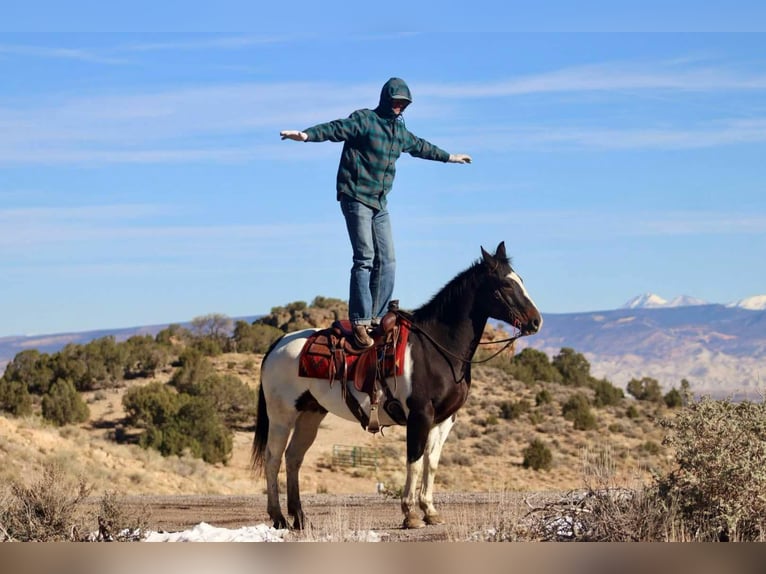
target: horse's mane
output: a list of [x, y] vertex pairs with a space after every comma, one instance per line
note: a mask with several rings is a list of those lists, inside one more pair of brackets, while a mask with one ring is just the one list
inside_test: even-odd
[[485, 272], [483, 260], [478, 260], [469, 267], [458, 274], [444, 286], [426, 303], [412, 312], [413, 320], [420, 324], [429, 322], [437, 318], [444, 319], [459, 310], [456, 301], [460, 301], [469, 288], [474, 289], [481, 273]]

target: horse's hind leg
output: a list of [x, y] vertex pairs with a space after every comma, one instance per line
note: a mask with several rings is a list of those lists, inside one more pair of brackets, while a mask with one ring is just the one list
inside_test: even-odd
[[302, 510], [299, 485], [299, 473], [305, 454], [314, 441], [320, 424], [326, 415], [328, 411], [303, 411], [298, 416], [292, 438], [285, 454], [287, 481], [287, 504], [288, 514], [294, 517], [293, 528], [302, 529], [305, 523], [305, 516]]
[[290, 427], [276, 424], [272, 421], [269, 427], [268, 440], [265, 461], [265, 470], [267, 486], [267, 510], [270, 517], [272, 519], [274, 528], [281, 529], [287, 528], [287, 521], [282, 513], [279, 498], [278, 475], [282, 457], [290, 434]]
[[433, 502], [433, 490], [435, 474], [438, 466], [443, 446], [449, 433], [455, 422], [454, 415], [439, 424], [433, 427], [429, 433], [428, 439], [425, 451], [425, 457], [422, 484], [420, 494], [419, 505], [424, 513], [424, 519], [427, 524], [431, 525], [444, 523], [444, 521], [435, 509]]

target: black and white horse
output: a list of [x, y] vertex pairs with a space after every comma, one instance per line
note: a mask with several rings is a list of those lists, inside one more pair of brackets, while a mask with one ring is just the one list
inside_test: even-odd
[[[406, 421], [407, 476], [401, 500], [405, 529], [443, 522], [433, 504], [434, 477], [443, 445], [455, 421], [455, 413], [466, 401], [471, 383], [471, 362], [489, 317], [514, 326], [520, 336], [537, 333], [542, 324], [541, 315], [512, 267], [502, 241], [493, 256], [481, 248], [482, 258], [455, 277], [426, 304], [408, 315], [412, 325], [405, 352], [403, 376], [385, 380], [391, 393], [402, 404]], [[353, 421], [358, 420], [347, 406], [339, 384], [330, 385], [328, 380], [299, 377], [299, 356], [307, 339], [315, 330], [310, 329], [283, 335], [267, 353], [262, 363], [256, 428], [253, 446], [253, 466], [257, 471], [265, 468], [267, 487], [267, 511], [276, 528], [286, 528], [287, 522], [280, 507], [277, 478], [283, 454], [286, 462], [288, 514], [294, 517], [293, 527], [302, 529], [305, 519], [300, 500], [299, 471], [305, 454], [314, 441], [320, 424], [328, 412]], [[357, 392], [352, 386], [348, 390], [368, 415], [371, 402], [367, 393]], [[383, 426], [399, 424], [381, 409], [379, 422]], [[416, 495], [416, 487], [422, 475], [422, 486]], [[423, 519], [417, 511], [416, 504], [423, 511]]]

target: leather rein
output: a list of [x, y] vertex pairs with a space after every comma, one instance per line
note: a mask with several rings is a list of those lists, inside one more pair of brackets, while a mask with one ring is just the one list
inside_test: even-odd
[[[466, 359], [459, 356], [439, 343], [431, 334], [420, 326], [413, 322], [411, 317], [401, 311], [395, 312], [409, 322], [412, 328], [421, 333], [436, 347], [443, 353], [463, 364], [480, 364], [488, 362], [496, 357], [511, 346], [515, 341], [524, 336], [520, 329], [518, 334], [507, 338], [495, 341], [479, 341], [478, 345], [484, 345], [505, 343], [504, 346], [487, 358], [479, 360]], [[497, 288], [492, 294], [500, 301], [510, 308], [511, 306]]]

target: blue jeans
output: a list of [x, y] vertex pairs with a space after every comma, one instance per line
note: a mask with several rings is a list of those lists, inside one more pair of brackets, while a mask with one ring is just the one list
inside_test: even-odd
[[347, 228], [353, 252], [349, 294], [349, 317], [354, 324], [368, 325], [385, 314], [393, 293], [395, 276], [395, 256], [389, 214], [385, 209], [377, 210], [342, 194], [340, 202]]

